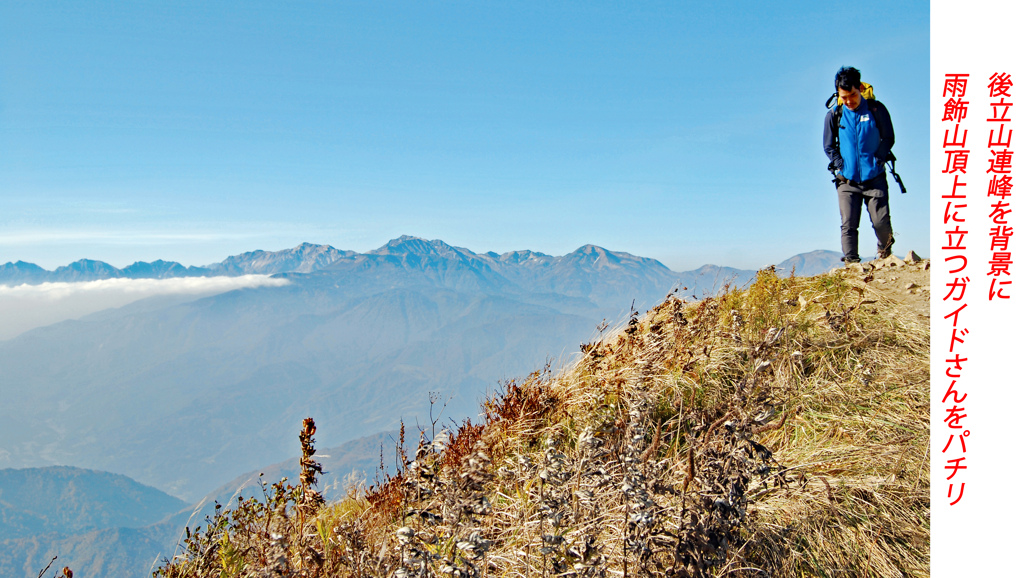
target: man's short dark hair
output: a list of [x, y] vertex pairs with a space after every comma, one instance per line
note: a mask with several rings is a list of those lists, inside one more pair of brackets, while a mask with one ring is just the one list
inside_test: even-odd
[[837, 89], [842, 89], [848, 91], [860, 88], [861, 82], [861, 74], [858, 69], [851, 67], [844, 66], [837, 71], [835, 78], [835, 85]]

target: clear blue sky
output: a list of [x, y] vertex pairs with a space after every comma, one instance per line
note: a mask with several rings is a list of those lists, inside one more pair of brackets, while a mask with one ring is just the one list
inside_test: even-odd
[[[928, 253], [928, 135], [929, 3], [861, 1], [854, 12], [840, 2], [665, 2], [8, 2], [0, 3], [0, 263], [25, 259], [51, 269], [83, 257], [118, 265], [161, 259], [201, 266], [252, 249], [279, 250], [306, 241], [366, 252], [403, 233], [442, 240], [480, 252], [528, 249], [562, 255], [588, 242], [657, 259], [678, 271], [710, 263], [755, 268], [811, 249], [839, 249], [839, 215], [821, 147], [822, 123], [834, 73], [844, 63], [860, 68], [894, 118], [899, 171], [912, 191], [891, 200], [898, 252]], [[860, 251], [869, 255], [874, 242], [865, 214]]]

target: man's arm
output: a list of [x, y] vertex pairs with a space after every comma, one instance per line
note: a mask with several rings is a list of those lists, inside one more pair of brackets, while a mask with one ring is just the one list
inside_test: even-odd
[[893, 128], [891, 118], [885, 106], [880, 102], [876, 102], [876, 106], [873, 111], [874, 112], [876, 125], [879, 131], [880, 141], [878, 148], [874, 154], [882, 163], [888, 159], [895, 141]]
[[843, 161], [837, 145], [836, 124], [832, 118], [835, 113], [835, 109], [829, 109], [825, 117], [824, 126], [823, 145], [825, 154], [830, 159], [830, 167], [841, 170], [843, 165]]

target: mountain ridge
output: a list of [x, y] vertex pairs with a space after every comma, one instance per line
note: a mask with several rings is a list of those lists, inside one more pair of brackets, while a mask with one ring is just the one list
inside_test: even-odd
[[[343, 259], [369, 255], [394, 256], [407, 259], [413, 255], [420, 257], [455, 258], [468, 262], [486, 263], [499, 272], [513, 266], [526, 266], [532, 268], [550, 268], [567, 262], [580, 263], [590, 258], [598, 266], [615, 267], [624, 261], [635, 262], [678, 274], [656, 260], [587, 244], [563, 256], [553, 256], [530, 250], [518, 250], [502, 253], [488, 252], [479, 254], [464, 248], [452, 246], [438, 239], [430, 240], [408, 235], [403, 235], [365, 253], [305, 242], [295, 247], [276, 251], [254, 250], [227, 257], [220, 262], [202, 266], [185, 266], [177, 262], [159, 259], [151, 262], [138, 261], [120, 269], [102, 261], [84, 258], [49, 271], [35, 264], [22, 261], [10, 262], [0, 265], [0, 285], [39, 284], [50, 282], [78, 282], [120, 278], [133, 279], [161, 279], [191, 277], [236, 276], [252, 274], [272, 275], [286, 273], [310, 273], [327, 268]], [[821, 255], [840, 255], [834, 251], [816, 250], [789, 258], [778, 265], [780, 269], [791, 264], [800, 264], [804, 274], [813, 274], [808, 263], [822, 261]]]
[[[405, 236], [366, 254], [347, 253], [319, 271], [276, 273], [287, 285], [247, 288], [194, 298], [157, 299], [35, 329], [0, 343], [1, 393], [0, 419], [0, 466], [21, 467], [66, 463], [121, 473], [189, 501], [224, 481], [225, 473], [249, 471], [268, 459], [286, 458], [285, 431], [294, 420], [309, 415], [336, 425], [325, 441], [331, 445], [396, 427], [395, 416], [417, 417], [431, 391], [453, 396], [451, 415], [464, 418], [476, 410], [478, 397], [503, 380], [522, 375], [548, 360], [564, 363], [579, 353], [573, 345], [592, 339], [598, 326], [624, 322], [632, 310], [643, 311], [674, 291], [687, 299], [716, 293], [727, 281], [742, 286], [756, 272], [708, 266], [694, 272], [675, 273], [654, 260], [586, 245], [566, 256], [554, 257], [532, 252], [477, 253], [441, 242]], [[301, 246], [278, 257], [327, 254], [323, 246]], [[174, 464], [196, 464], [186, 470]]]
[[[274, 486], [271, 499], [239, 502], [240, 515], [221, 512], [184, 542], [184, 555], [162, 566], [159, 575], [182, 578], [203, 576], [226, 565], [257, 575], [300, 571], [313, 576], [631, 575], [713, 577], [728, 575], [794, 577], [812, 575], [929, 575], [928, 376], [928, 289], [903, 291], [905, 280], [927, 281], [929, 262], [904, 260], [893, 257], [815, 277], [780, 276], [770, 269], [759, 271], [753, 284], [692, 303], [671, 295], [629, 324], [582, 346], [582, 357], [559, 371], [538, 370], [482, 400], [479, 420], [466, 421], [442, 435], [422, 438], [414, 452], [396, 448], [398, 471], [339, 502], [325, 502], [312, 485], [319, 474], [312, 435], [327, 424], [305, 419], [301, 428], [302, 480], [299, 486]], [[273, 544], [292, 556], [261, 556]], [[253, 528], [277, 527], [273, 537]]]
[[5, 522], [0, 528], [0, 540], [20, 538], [49, 533], [71, 534], [110, 527], [139, 527], [153, 524], [185, 507], [186, 503], [155, 488], [141, 484], [126, 476], [103, 471], [65, 466], [51, 466], [42, 468], [0, 469], [0, 518]]
[[[119, 575], [121, 566], [115, 564], [115, 559], [126, 559], [131, 556], [131, 552], [135, 552], [133, 559], [137, 561], [137, 568], [148, 567], [154, 552], [166, 547], [159, 544], [168, 544], [172, 540], [177, 540], [181, 532], [176, 532], [173, 524], [177, 524], [179, 529], [185, 522], [184, 518], [176, 518], [172, 524], [159, 524], [155, 526], [139, 529], [99, 530], [69, 537], [63, 537], [59, 536], [52, 538], [51, 548], [58, 544], [61, 552], [71, 552], [75, 561], [90, 559], [93, 562], [75, 562], [83, 565], [75, 566], [76, 572], [80, 569], [94, 569], [106, 575]], [[347, 443], [338, 448], [332, 448], [320, 451], [316, 456], [321, 460], [328, 475], [321, 478], [321, 490], [325, 490], [325, 497], [336, 498], [343, 494], [344, 488], [355, 479], [343, 476], [342, 466], [336, 462], [339, 458], [353, 465], [362, 464], [356, 468], [366, 472], [368, 467], [376, 464], [373, 446], [382, 443], [390, 448], [389, 440], [393, 443], [396, 434], [386, 432], [355, 441], [362, 443]], [[221, 503], [233, 502], [240, 487], [245, 486], [244, 482], [253, 479], [257, 472], [264, 472], [268, 474], [263, 478], [268, 482], [273, 482], [286, 472], [293, 481], [298, 463], [296, 457], [284, 462], [259, 468], [224, 485], [219, 489], [209, 494], [205, 509], [196, 514], [201, 517], [204, 512], [209, 514], [209, 499], [219, 499]], [[646, 318], [641, 324], [643, 339], [653, 338], [655, 334], [676, 335], [684, 335], [694, 332], [693, 328], [682, 320], [682, 325], [673, 330], [666, 332], [661, 322], [656, 323]], [[34, 564], [36, 560], [40, 560], [44, 563], [50, 554], [45, 554], [40, 545], [45, 543], [36, 538], [35, 541], [21, 542], [13, 546], [10, 542], [4, 543], [0, 540], [0, 545], [4, 548], [15, 548], [20, 560], [22, 551], [31, 550], [36, 553], [31, 556], [32, 563], [28, 564], [26, 568]], [[742, 324], [736, 325], [735, 313], [740, 312], [753, 325], [757, 319], [757, 313], [732, 303], [724, 297], [721, 297], [723, 315], [733, 315], [731, 323], [734, 332], [737, 327], [743, 328]], [[591, 343], [589, 348], [585, 346], [583, 351], [596, 362], [606, 357], [614, 355], [612, 344], [616, 342], [616, 337], [612, 333], [602, 341], [606, 344], [597, 349], [593, 349], [594, 343]], [[880, 267], [876, 275], [881, 279], [883, 275], [887, 281], [885, 285], [878, 285], [876, 289], [892, 289], [903, 295], [898, 289], [903, 285], [890, 278], [897, 269], [891, 269], [887, 267], [888, 263], [884, 263], [875, 267]], [[799, 300], [789, 298], [792, 294], [778, 297], [778, 303], [774, 306], [779, 308], [788, 315], [798, 314], [800, 313], [786, 308], [796, 306], [791, 304]], [[809, 319], [816, 319], [826, 333], [838, 331], [840, 326], [821, 322], [828, 316], [822, 317], [808, 311]], [[923, 283], [922, 279], [927, 279], [927, 265], [920, 267], [906, 267], [907, 271], [913, 268], [916, 282]], [[511, 332], [507, 320], [503, 320], [488, 334]], [[369, 299], [379, 299], [382, 304], [389, 306], [388, 309], [402, 309], [389, 307], [396, 302], [387, 297], [384, 292]], [[406, 289], [398, 289], [400, 293], [414, 299], [420, 299], [424, 296], [417, 291]], [[409, 364], [398, 358], [393, 358], [388, 363], [397, 366], [417, 367], [415, 363]], [[380, 309], [368, 303], [360, 315], [372, 314]], [[242, 396], [257, 396], [261, 394], [246, 388], [238, 393]], [[486, 300], [473, 302], [465, 311], [469, 311], [484, 305]], [[804, 280], [785, 279], [780, 281], [787, 284], [812, 282]], [[680, 323], [678, 313], [669, 317], [667, 323]], [[760, 337], [763, 333], [763, 328], [760, 333], [752, 333], [756, 338], [770, 340], [772, 332], [768, 332], [768, 337]], [[92, 556], [89, 552], [99, 550], [105, 552], [103, 557]], [[748, 344], [746, 339], [742, 341], [744, 347], [752, 347], [756, 339], [752, 339]], [[829, 500], [832, 500], [832, 490], [828, 490], [828, 485], [823, 486], [822, 492], [828, 491]], [[820, 280], [815, 287], [834, 287]], [[901, 261], [892, 259], [892, 267], [904, 265]], [[862, 286], [867, 283], [858, 277], [852, 280]], [[855, 277], [852, 270], [844, 270], [846, 277]], [[412, 310], [420, 311], [424, 308], [418, 304], [413, 306]], [[853, 376], [859, 387], [864, 385], [857, 376]], [[881, 307], [881, 305], [874, 305], [870, 310], [870, 314], [876, 314], [875, 307]], [[320, 421], [321, 429], [329, 427], [327, 422]], [[775, 342], [766, 341], [761, 347], [771, 346]], [[785, 425], [787, 412], [782, 415], [781, 421]], [[695, 324], [698, 320], [691, 314], [687, 314]], [[678, 298], [672, 297], [667, 303], [678, 302]], [[245, 496], [252, 495], [251, 486], [250, 490], [241, 495]], [[803, 352], [811, 358], [817, 359], [806, 350]], [[636, 367], [646, 367], [646, 363], [637, 363]], [[787, 275], [789, 271], [779, 271], [779, 275]], [[730, 303], [730, 307], [738, 307], [731, 312], [726, 303]], [[365, 340], [367, 335], [359, 335], [358, 339]], [[348, 403], [358, 403], [357, 400], [348, 399]], [[729, 321], [726, 319], [724, 327], [728, 328]], [[825, 373], [831, 376], [836, 374], [830, 371]], [[125, 576], [136, 575], [126, 571]], [[6, 574], [0, 571], [0, 576], [6, 578]], [[349, 457], [354, 458], [356, 462], [348, 461]], [[149, 552], [150, 558], [146, 558], [145, 552]], [[887, 349], [891, 344], [885, 341]], [[786, 367], [785, 359], [781, 367]], [[653, 435], [655, 440], [658, 436], [655, 432]], [[192, 515], [193, 521], [199, 519]], [[655, 427], [652, 421], [649, 427]], [[927, 300], [925, 296], [925, 302], [925, 313]], [[448, 295], [456, 295], [452, 291]], [[474, 337], [473, 341], [478, 341], [478, 338]], [[431, 319], [441, 319], [435, 316]], [[657, 446], [657, 440], [652, 443]], [[766, 285], [771, 288], [772, 283]], [[807, 307], [814, 307], [814, 305], [807, 305]], [[706, 434], [703, 441], [707, 441]], [[620, 338], [619, 345], [623, 344]], [[429, 304], [430, 300], [423, 302]], [[749, 414], [754, 416], [754, 411]], [[665, 309], [662, 305], [659, 309]], [[754, 375], [760, 375], [755, 371]], [[633, 384], [632, 379], [628, 383]], [[273, 399], [271, 403], [277, 403]], [[243, 408], [247, 411], [251, 408]], [[413, 455], [411, 449], [409, 455]], [[195, 510], [190, 508], [189, 512]], [[596, 343], [600, 344], [601, 339]], [[800, 306], [801, 311], [804, 306]], [[883, 313], [882, 317], [887, 317]], [[315, 339], [313, 335], [309, 337]], [[361, 324], [366, 325], [365, 321]], [[290, 452], [294, 455], [294, 451]]]

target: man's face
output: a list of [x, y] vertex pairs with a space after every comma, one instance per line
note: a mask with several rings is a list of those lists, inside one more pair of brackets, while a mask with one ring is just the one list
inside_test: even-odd
[[858, 87], [848, 91], [840, 87], [838, 90], [839, 97], [843, 100], [844, 105], [851, 110], [855, 110], [861, 103], [861, 93]]

